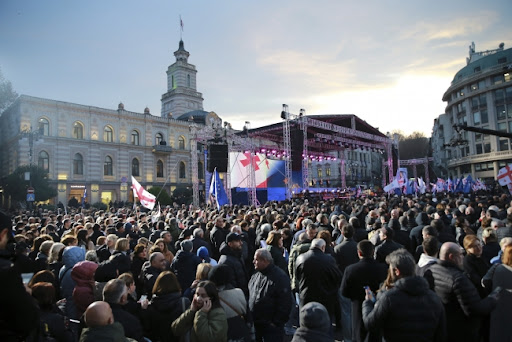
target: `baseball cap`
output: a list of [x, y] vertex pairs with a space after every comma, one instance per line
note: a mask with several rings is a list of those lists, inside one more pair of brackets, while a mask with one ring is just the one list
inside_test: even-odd
[[240, 234], [233, 232], [232, 232], [228, 234], [226, 238], [226, 243], [228, 243], [234, 241], [240, 241], [241, 239], [241, 238]]

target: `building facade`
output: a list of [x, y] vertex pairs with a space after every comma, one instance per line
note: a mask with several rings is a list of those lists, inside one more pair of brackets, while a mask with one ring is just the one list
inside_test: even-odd
[[475, 51], [474, 42], [469, 48], [469, 56], [467, 60], [467, 65], [456, 73], [450, 86], [443, 95], [443, 101], [447, 102], [445, 113], [439, 116], [434, 122], [432, 138], [432, 144], [434, 160], [434, 167], [442, 171], [443, 175], [453, 177], [470, 174], [474, 177], [490, 180], [495, 179], [500, 168], [512, 162], [512, 151], [509, 139], [493, 135], [464, 130], [457, 130], [452, 126], [456, 124], [479, 128], [512, 133], [512, 49], [504, 49], [504, 43], [500, 44], [498, 49], [479, 52]]
[[[170, 81], [168, 92], [162, 96], [162, 116], [153, 116], [147, 107], [143, 113], [127, 111], [121, 102], [116, 110], [100, 108], [22, 95], [0, 116], [0, 176], [5, 177], [22, 165], [37, 165], [48, 171], [51, 186], [57, 188], [58, 194], [55, 202], [67, 203], [73, 197], [80, 201], [87, 188], [87, 202], [134, 201], [130, 186], [132, 174], [144, 187], [160, 186], [170, 194], [178, 187], [192, 188], [191, 153], [198, 153], [198, 176], [200, 184], [204, 183], [204, 155], [200, 144], [196, 151], [191, 151], [190, 124], [200, 125], [207, 122], [221, 125], [222, 121], [215, 113], [203, 111], [201, 94], [196, 91], [195, 67], [187, 63], [188, 54], [181, 40], [179, 48], [175, 53], [176, 62], [169, 67], [167, 74]], [[8, 203], [4, 197], [3, 204]]]

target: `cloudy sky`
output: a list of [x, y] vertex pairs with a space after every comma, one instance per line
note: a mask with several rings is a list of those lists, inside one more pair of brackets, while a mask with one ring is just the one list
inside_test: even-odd
[[466, 65], [469, 44], [474, 40], [477, 52], [496, 48], [503, 41], [506, 49], [512, 47], [512, 0], [475, 1], [471, 0], [429, 1], [261, 0], [257, 1], [223, 0], [172, 1], [98, 0], [78, 1], [36, 0], [0, 1], [0, 69], [18, 93], [57, 100], [113, 109], [122, 101], [127, 111], [142, 112], [147, 105], [153, 114], [160, 115], [160, 96], [166, 92], [166, 70], [175, 60], [173, 53], [178, 47], [180, 36], [179, 16], [183, 18], [185, 47], [190, 53], [189, 61], [198, 68], [198, 91], [203, 93], [205, 110], [213, 111], [240, 130], [247, 119], [253, 128], [265, 124], [278, 122], [282, 104], [287, 103], [293, 114], [305, 107], [307, 114], [355, 114], [384, 133], [399, 129], [406, 133], [420, 131], [430, 137], [434, 118], [444, 112], [445, 105], [441, 99], [456, 72]]

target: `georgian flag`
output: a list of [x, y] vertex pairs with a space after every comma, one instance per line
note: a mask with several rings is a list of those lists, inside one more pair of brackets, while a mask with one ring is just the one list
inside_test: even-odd
[[497, 177], [497, 179], [500, 185], [504, 186], [509, 184], [512, 183], [512, 164], [509, 164], [499, 170]]
[[132, 176], [131, 178], [132, 182], [132, 188], [134, 192], [134, 196], [138, 197], [141, 204], [143, 206], [151, 210], [153, 210], [154, 207], [156, 202], [156, 196], [155, 196], [144, 189], [136, 179]]

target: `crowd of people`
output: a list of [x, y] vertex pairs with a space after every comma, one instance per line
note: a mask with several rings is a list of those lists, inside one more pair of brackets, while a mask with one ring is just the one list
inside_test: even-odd
[[66, 214], [42, 210], [0, 213], [0, 341], [7, 341], [245, 341], [334, 341], [335, 332], [346, 341], [507, 341], [509, 337], [507, 323], [512, 296], [512, 204], [507, 196], [490, 194], [438, 194], [434, 195], [378, 197], [322, 200], [297, 199], [280, 202], [270, 202], [257, 208], [246, 206], [196, 208], [174, 205], [155, 212], [126, 207], [104, 211], [80, 210]]

